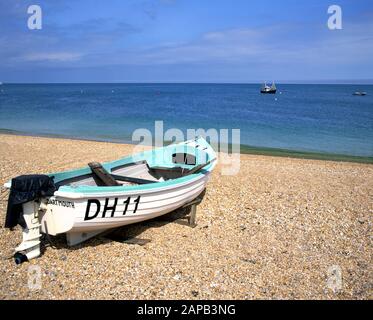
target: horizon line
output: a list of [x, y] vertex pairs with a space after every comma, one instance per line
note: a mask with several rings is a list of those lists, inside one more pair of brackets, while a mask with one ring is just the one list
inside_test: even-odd
[[[30, 82], [6, 81], [4, 82], [0, 82], [0, 85], [11, 84], [261, 84], [265, 82], [273, 82], [271, 81], [228, 81], [224, 82], [204, 81], [200, 82], [188, 81], [108, 81], [100, 82], [96, 81], [88, 82], [74, 82], [76, 81], [68, 82]], [[341, 80], [279, 80], [274, 83], [281, 84], [311, 84], [326, 85], [330, 84], [343, 85], [373, 85], [373, 79], [345, 79]]]

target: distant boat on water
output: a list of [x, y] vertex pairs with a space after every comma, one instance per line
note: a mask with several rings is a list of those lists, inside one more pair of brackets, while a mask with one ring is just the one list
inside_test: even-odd
[[275, 94], [277, 90], [275, 83], [273, 82], [271, 86], [268, 86], [265, 82], [262, 86], [261, 89], [261, 93], [266, 94]]
[[352, 94], [355, 96], [364, 96], [368, 94], [365, 92], [357, 91]]

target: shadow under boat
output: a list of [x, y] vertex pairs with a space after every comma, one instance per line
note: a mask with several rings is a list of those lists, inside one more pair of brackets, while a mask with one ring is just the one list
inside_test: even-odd
[[196, 210], [196, 206], [202, 202], [205, 195], [206, 189], [196, 199], [180, 208], [164, 215], [148, 220], [108, 230], [95, 237], [74, 246], [69, 246], [66, 241], [65, 235], [61, 234], [54, 236], [43, 234], [41, 241], [41, 256], [44, 254], [45, 250], [49, 247], [71, 251], [79, 250], [86, 247], [95, 247], [102, 244], [109, 243], [113, 241], [131, 245], [138, 245], [142, 246], [152, 241], [151, 239], [139, 238], [146, 230], [153, 228], [160, 228], [170, 223], [173, 223], [194, 228], [196, 225], [195, 220], [191, 221], [193, 210]]

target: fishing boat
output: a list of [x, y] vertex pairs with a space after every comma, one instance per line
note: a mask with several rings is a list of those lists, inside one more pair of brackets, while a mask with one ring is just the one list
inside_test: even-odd
[[266, 94], [275, 94], [277, 90], [275, 83], [273, 82], [271, 86], [268, 86], [265, 82], [262, 86], [261, 89], [261, 93]]
[[368, 94], [365, 92], [359, 91], [357, 91], [352, 94], [355, 96], [364, 96]]
[[[96, 162], [89, 163], [86, 167], [80, 169], [43, 175], [31, 175], [14, 178], [4, 185], [10, 190], [6, 220], [6, 227], [14, 226], [14, 220], [23, 227], [23, 241], [15, 250], [14, 261], [18, 264], [36, 257], [40, 256], [40, 241], [41, 233], [51, 235], [66, 234], [67, 244], [70, 246], [78, 244], [106, 230], [151, 219], [173, 211], [191, 202], [203, 193], [211, 173], [217, 162], [216, 154], [208, 142], [201, 137], [192, 140], [146, 151], [114, 161], [101, 164]], [[13, 200], [21, 198], [29, 194], [34, 198], [30, 201], [24, 200], [19, 211], [13, 209], [17, 204]], [[39, 193], [34, 186], [44, 187]]]

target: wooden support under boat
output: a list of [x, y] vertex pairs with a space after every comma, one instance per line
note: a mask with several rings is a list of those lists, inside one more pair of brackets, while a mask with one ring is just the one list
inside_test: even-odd
[[188, 217], [187, 216], [189, 226], [193, 228], [197, 226], [196, 221], [197, 206], [201, 203], [205, 194], [206, 190], [206, 189], [201, 193], [202, 194], [192, 201], [184, 205], [183, 208], [191, 207], [191, 211]]

